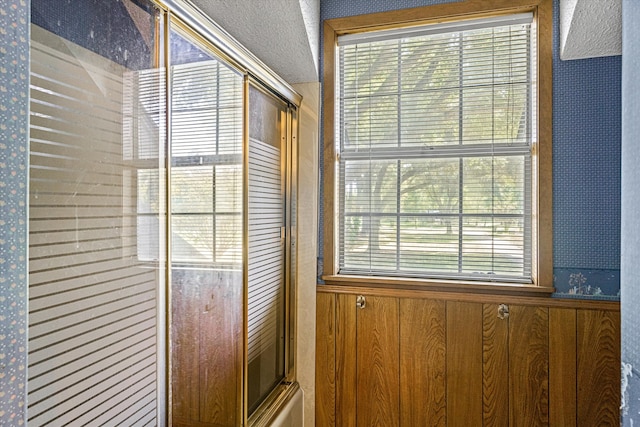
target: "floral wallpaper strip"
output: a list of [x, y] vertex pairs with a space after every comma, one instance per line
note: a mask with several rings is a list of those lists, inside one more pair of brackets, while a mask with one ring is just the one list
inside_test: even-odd
[[554, 285], [556, 289], [555, 296], [569, 298], [599, 299], [616, 300], [620, 299], [620, 269], [584, 269], [554, 268]]
[[0, 5], [0, 221], [0, 426], [17, 426], [26, 425], [27, 308], [27, 241], [28, 124], [29, 54], [29, 2], [25, 0], [1, 0]]

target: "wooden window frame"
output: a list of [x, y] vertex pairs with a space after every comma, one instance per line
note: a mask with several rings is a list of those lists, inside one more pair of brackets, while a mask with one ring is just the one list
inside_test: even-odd
[[[323, 152], [324, 163], [323, 174], [323, 233], [324, 239], [322, 280], [328, 284], [340, 284], [406, 288], [417, 288], [543, 295], [550, 295], [553, 291], [552, 167], [552, 114], [553, 0], [467, 0], [459, 2], [325, 20], [323, 30], [324, 53], [323, 70]], [[336, 220], [338, 216], [338, 188], [336, 168], [338, 155], [335, 132], [335, 99], [337, 38], [342, 35], [367, 31], [388, 29], [425, 24], [524, 12], [534, 12], [537, 40], [537, 106], [536, 117], [538, 140], [533, 148], [532, 229], [532, 284], [451, 280], [440, 280], [370, 276], [338, 275], [338, 237]]]

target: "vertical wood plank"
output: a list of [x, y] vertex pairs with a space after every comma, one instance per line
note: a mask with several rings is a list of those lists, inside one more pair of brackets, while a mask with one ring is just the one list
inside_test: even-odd
[[[333, 120], [322, 120], [322, 149], [323, 163], [322, 186], [323, 192], [322, 196], [323, 252], [323, 274], [328, 275], [336, 274], [338, 268], [335, 255], [338, 251], [335, 233], [334, 221], [337, 221], [338, 211], [335, 199], [337, 186], [335, 173], [337, 149], [335, 143], [335, 124]], [[322, 114], [324, 118], [334, 117], [335, 107], [335, 95], [336, 91], [335, 84], [335, 52], [337, 40], [337, 34], [327, 20], [323, 22], [323, 74], [322, 101]]]
[[445, 372], [446, 368], [445, 307], [444, 301], [439, 301], [423, 299], [410, 299], [402, 298], [400, 304], [400, 426], [446, 426], [446, 395]]
[[502, 319], [498, 317], [498, 304], [484, 304], [483, 309], [482, 335], [483, 349], [483, 411], [484, 427], [509, 427], [509, 383], [508, 379], [509, 371], [508, 346], [509, 318]]
[[467, 427], [482, 426], [483, 421], [482, 394], [482, 304], [474, 303], [448, 301], [446, 305], [446, 365], [447, 400], [446, 415], [448, 427]]
[[337, 294], [336, 303], [336, 416], [336, 427], [356, 427], [357, 369], [356, 354], [357, 350], [356, 331], [356, 295]]
[[549, 343], [548, 308], [542, 307], [522, 306], [512, 305], [509, 309], [509, 358], [510, 424], [514, 426], [525, 425], [548, 426], [549, 399], [548, 394], [549, 381], [548, 374]]
[[336, 318], [335, 305], [336, 295], [327, 293], [317, 293], [316, 300], [316, 359], [315, 382], [315, 418], [317, 427], [331, 427], [336, 425], [335, 421], [336, 373], [336, 347], [335, 324]]
[[357, 310], [357, 424], [360, 427], [390, 427], [399, 426], [399, 351], [398, 298], [366, 297], [366, 308]]
[[242, 330], [240, 313], [241, 301], [240, 288], [232, 277], [219, 277], [212, 275], [218, 283], [202, 283], [201, 287], [200, 304], [201, 309], [200, 334], [200, 421], [223, 426], [232, 426], [237, 425], [239, 417], [238, 386], [241, 372], [238, 364], [239, 338]]
[[170, 336], [171, 340], [172, 415], [175, 423], [177, 419], [198, 420], [200, 411], [199, 390], [199, 366], [200, 346], [199, 333], [200, 327], [199, 298], [200, 294], [198, 286], [191, 286], [175, 279], [172, 285], [171, 322]]
[[576, 310], [567, 308], [549, 308], [549, 416], [550, 426], [557, 427], [576, 427], [577, 402], [576, 341]]
[[616, 312], [608, 312], [596, 310], [578, 310], [577, 317], [577, 356], [578, 402], [577, 421], [578, 425], [617, 426], [620, 422], [619, 410], [620, 394], [620, 315]]

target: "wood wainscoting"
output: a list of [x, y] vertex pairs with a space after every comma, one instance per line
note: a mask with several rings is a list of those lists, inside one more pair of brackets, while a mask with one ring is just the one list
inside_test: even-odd
[[[317, 297], [316, 396], [316, 426], [333, 426], [450, 426], [618, 426], [620, 398], [620, 311], [618, 302], [474, 294], [319, 285]], [[366, 299], [364, 308], [357, 307], [357, 299], [361, 294]], [[509, 311], [503, 315], [498, 311], [503, 303]]]

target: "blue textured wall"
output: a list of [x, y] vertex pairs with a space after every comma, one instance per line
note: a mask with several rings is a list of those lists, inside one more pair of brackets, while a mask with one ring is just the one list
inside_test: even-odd
[[636, 0], [623, 0], [623, 20], [622, 103], [623, 107], [622, 124], [622, 199], [621, 279], [622, 349], [622, 394], [623, 400], [622, 417], [624, 426], [640, 425], [640, 333], [640, 315], [638, 309], [640, 305], [640, 218], [640, 170], [638, 166], [640, 162], [640, 32], [637, 23], [640, 18], [640, 3]]
[[554, 271], [555, 285], [560, 295], [572, 292], [573, 287], [579, 288], [577, 293], [594, 294], [601, 292], [600, 296], [619, 298], [620, 284], [620, 229], [621, 207], [620, 201], [621, 117], [621, 56], [565, 61], [559, 59], [559, 8], [556, 0], [554, 11], [553, 106], [553, 157]]
[[27, 229], [28, 137], [28, 84], [29, 38], [28, 34], [29, 4], [26, 0], [2, 0], [0, 4], [0, 109], [0, 321], [0, 426], [26, 425], [27, 303]]
[[[621, 56], [569, 61], [560, 61], [559, 56], [559, 9], [557, 0], [554, 2], [553, 115], [554, 243], [554, 279], [557, 292], [556, 296], [590, 298], [618, 299], [620, 287], [620, 161], [621, 139]], [[325, 19], [444, 3], [452, 0], [400, 0], [393, 2], [382, 0], [321, 0], [321, 20]], [[322, 252], [322, 235], [320, 235], [320, 255]]]

